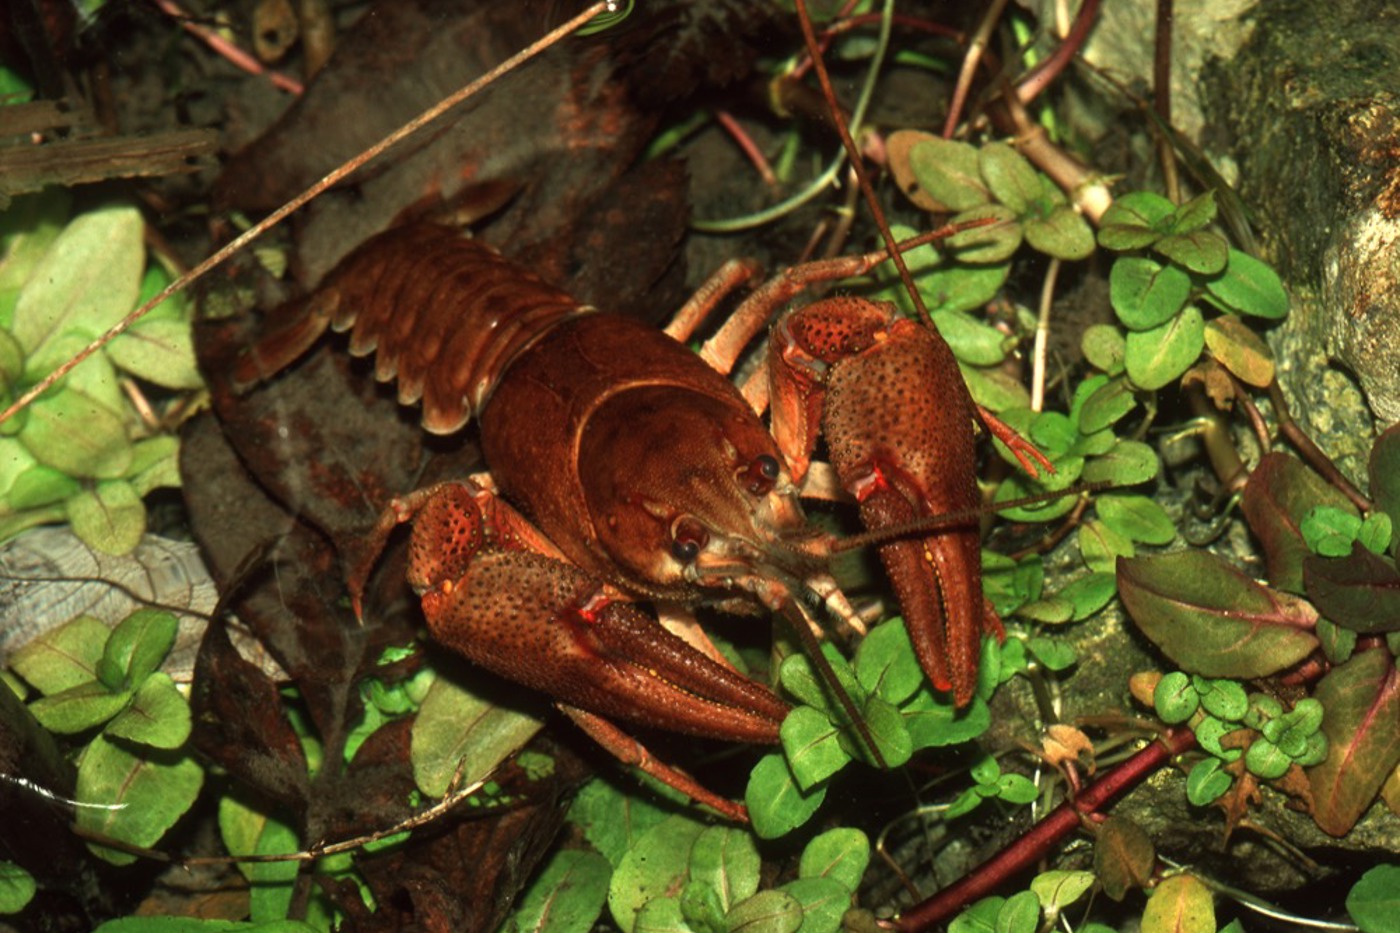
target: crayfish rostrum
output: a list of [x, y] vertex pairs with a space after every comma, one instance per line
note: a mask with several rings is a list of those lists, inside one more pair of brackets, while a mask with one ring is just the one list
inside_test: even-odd
[[[399, 500], [380, 531], [416, 515], [409, 568], [433, 636], [486, 668], [549, 694], [592, 734], [628, 760], [646, 759], [611, 719], [725, 739], [774, 743], [787, 706], [771, 692], [687, 643], [629, 604], [638, 598], [672, 608], [708, 604], [732, 610], [772, 609], [803, 628], [827, 610], [851, 620], [853, 611], [827, 569], [836, 540], [807, 522], [800, 503], [820, 425], [836, 475], [872, 529], [976, 509], [974, 407], [947, 344], [930, 328], [897, 316], [892, 306], [854, 298], [830, 298], [780, 316], [769, 337], [764, 382], [737, 389], [723, 374], [778, 303], [813, 278], [857, 272], [869, 257], [814, 265], [758, 288], [699, 356], [681, 343], [723, 287], [706, 288], [666, 332], [582, 305], [485, 246], [448, 227], [420, 224], [382, 233], [357, 249], [280, 326], [241, 358], [235, 380], [248, 385], [290, 363], [329, 327], [348, 332], [352, 354], [375, 354], [375, 376], [397, 382], [400, 402], [421, 403], [423, 426], [433, 433], [453, 433], [475, 418], [496, 491], [468, 481], [440, 485]], [[982, 594], [978, 528], [970, 519], [940, 532], [892, 541], [879, 546], [921, 663], [933, 683], [963, 706], [973, 695], [981, 633], [998, 625]], [[771, 399], [772, 432], [762, 424], [754, 400]], [[723, 280], [732, 283], [753, 275], [750, 266], [732, 264]]]

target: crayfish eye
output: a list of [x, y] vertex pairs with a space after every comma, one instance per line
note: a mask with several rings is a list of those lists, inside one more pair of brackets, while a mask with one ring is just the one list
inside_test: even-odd
[[708, 543], [709, 535], [705, 527], [693, 519], [685, 518], [676, 523], [671, 544], [671, 554], [678, 562], [687, 563], [694, 561], [702, 548]]
[[757, 457], [746, 467], [740, 473], [741, 480], [752, 494], [759, 496], [765, 495], [772, 490], [780, 474], [780, 466], [776, 458], [768, 454], [762, 454]]

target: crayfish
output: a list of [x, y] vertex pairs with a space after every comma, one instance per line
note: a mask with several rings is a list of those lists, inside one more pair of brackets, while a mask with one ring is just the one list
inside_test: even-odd
[[[377, 379], [397, 382], [400, 403], [421, 403], [423, 427], [436, 434], [455, 433], [475, 418], [495, 490], [467, 481], [444, 484], [400, 499], [381, 523], [380, 535], [416, 514], [408, 571], [434, 638], [502, 676], [544, 692], [605, 746], [727, 813], [744, 812], [653, 761], [612, 720], [729, 740], [774, 743], [788, 706], [773, 693], [673, 634], [631, 602], [781, 613], [803, 632], [826, 611], [851, 621], [853, 611], [827, 568], [839, 540], [808, 523], [799, 500], [817, 472], [809, 467], [821, 427], [836, 476], [869, 528], [881, 529], [944, 513], [976, 513], [974, 406], [948, 346], [932, 329], [897, 315], [891, 304], [832, 297], [784, 314], [773, 325], [761, 371], [741, 391], [723, 375], [779, 304], [813, 279], [858, 273], [875, 259], [860, 257], [802, 266], [754, 291], [698, 356], [682, 343], [723, 293], [757, 272], [751, 265], [732, 263], [661, 332], [625, 317], [595, 311], [452, 228], [421, 223], [381, 234], [361, 246], [240, 360], [234, 381], [247, 386], [288, 365], [330, 328], [348, 332], [351, 354], [374, 354]], [[982, 593], [977, 519], [967, 518], [950, 528], [883, 543], [878, 548], [906, 618], [917, 657], [934, 685], [965, 706], [973, 695], [982, 633], [1000, 628]], [[771, 402], [771, 434], [756, 410], [765, 397]], [[364, 569], [351, 576], [357, 599]]]

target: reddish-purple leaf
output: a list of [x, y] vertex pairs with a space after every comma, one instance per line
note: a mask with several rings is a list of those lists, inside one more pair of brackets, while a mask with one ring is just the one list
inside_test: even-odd
[[1118, 560], [1117, 575], [1120, 596], [1141, 631], [1186, 671], [1209, 677], [1253, 678], [1273, 674], [1302, 660], [1319, 645], [1312, 629], [1318, 615], [1307, 603], [1259, 584], [1209, 552], [1189, 550], [1151, 557]]
[[1246, 485], [1241, 505], [1250, 527], [1261, 540], [1266, 556], [1270, 583], [1281, 589], [1301, 594], [1304, 586], [1302, 564], [1309, 552], [1302, 540], [1299, 525], [1304, 515], [1315, 506], [1329, 505], [1355, 515], [1357, 510], [1345, 497], [1295, 458], [1286, 454], [1274, 452], [1265, 455], [1250, 476]]
[[1320, 681], [1314, 694], [1326, 710], [1321, 728], [1330, 743], [1327, 760], [1308, 770], [1313, 796], [1314, 818], [1321, 829], [1335, 836], [1345, 835], [1368, 808], [1400, 760], [1400, 681], [1392, 656], [1384, 649], [1363, 651], [1335, 669]]
[[1347, 557], [1332, 558], [1310, 555], [1304, 561], [1304, 577], [1308, 597], [1321, 614], [1338, 625], [1356, 632], [1366, 634], [1400, 630], [1400, 574], [1393, 561], [1375, 554], [1357, 542]]

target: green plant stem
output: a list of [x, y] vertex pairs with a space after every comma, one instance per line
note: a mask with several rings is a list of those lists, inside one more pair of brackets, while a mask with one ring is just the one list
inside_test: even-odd
[[1097, 814], [1119, 795], [1137, 785], [1172, 759], [1195, 746], [1195, 736], [1188, 728], [1168, 729], [1162, 736], [1087, 787], [1077, 798], [1065, 801], [1030, 830], [962, 879], [901, 914], [897, 919], [884, 925], [901, 933], [918, 933], [945, 922], [971, 903], [992, 893], [1011, 878], [1030, 867], [1081, 826], [1083, 819]]

